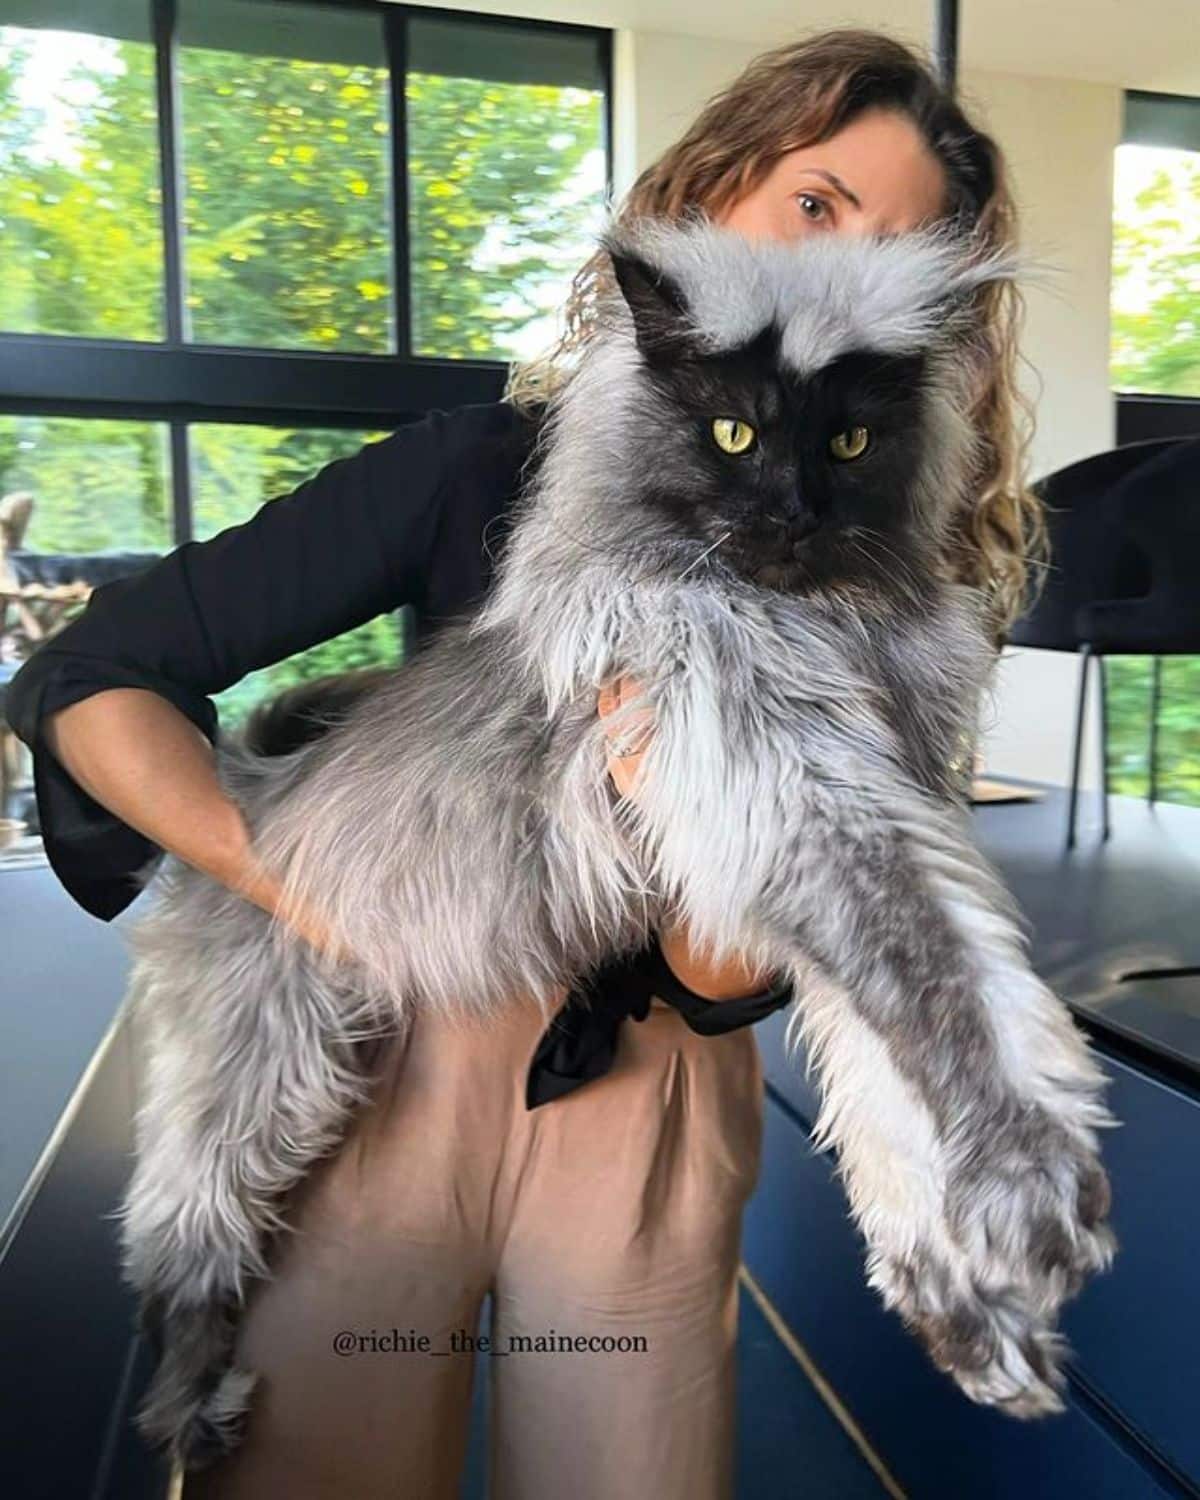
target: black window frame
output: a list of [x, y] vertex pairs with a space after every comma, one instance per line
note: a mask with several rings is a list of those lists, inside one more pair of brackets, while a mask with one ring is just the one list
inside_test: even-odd
[[[406, 93], [408, 25], [415, 18], [590, 37], [596, 41], [604, 93], [602, 118], [606, 198], [613, 193], [613, 32], [606, 28], [374, 0], [286, 0], [290, 5], [374, 14], [380, 19], [390, 92], [391, 262], [397, 351], [392, 353], [310, 352], [199, 343], [185, 340], [181, 156], [179, 151], [178, 0], [147, 0], [156, 57], [157, 121], [162, 202], [164, 338], [153, 342], [0, 331], [0, 414], [150, 421], [168, 427], [174, 543], [190, 541], [193, 535], [189, 425], [208, 423], [377, 430], [398, 427], [432, 409], [499, 400], [510, 364], [504, 360], [413, 355], [408, 345], [411, 326]], [[276, 0], [248, 0], [270, 6]]]
[[[1121, 144], [1137, 143], [1179, 147], [1200, 152], [1200, 96], [1168, 94], [1126, 89], [1123, 98], [1123, 120]], [[1117, 446], [1154, 439], [1200, 436], [1200, 397], [1174, 396], [1153, 393], [1115, 392]]]

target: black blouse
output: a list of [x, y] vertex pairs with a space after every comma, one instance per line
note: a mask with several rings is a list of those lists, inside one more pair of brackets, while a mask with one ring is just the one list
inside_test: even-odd
[[[45, 747], [40, 731], [48, 715], [95, 692], [120, 686], [150, 689], [171, 702], [215, 744], [218, 716], [210, 697], [249, 674], [407, 604], [413, 607], [419, 639], [481, 599], [489, 584], [538, 421], [504, 402], [438, 410], [326, 468], [291, 494], [263, 505], [250, 519], [206, 541], [186, 543], [137, 574], [95, 588], [82, 614], [33, 654], [9, 683], [6, 712], [11, 727], [32, 751], [38, 811], [48, 861], [69, 895], [90, 914], [109, 921], [131, 904], [162, 859], [163, 850], [92, 799]], [[534, 1054], [527, 1093], [530, 1109], [607, 1071], [621, 1019], [645, 1017], [651, 992], [679, 1008], [693, 1029], [713, 1032], [751, 1023], [791, 998], [785, 985], [744, 1000], [707, 1003], [675, 981], [656, 947], [602, 970], [571, 995]]]

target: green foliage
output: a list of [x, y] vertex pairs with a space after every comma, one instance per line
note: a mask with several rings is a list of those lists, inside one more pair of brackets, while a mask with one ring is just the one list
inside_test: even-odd
[[[183, 48], [180, 59], [187, 308], [196, 341], [254, 346], [380, 352], [392, 349], [388, 84], [384, 69]], [[414, 74], [407, 79], [414, 352], [441, 357], [499, 357], [511, 352], [522, 330], [552, 307], [582, 255], [602, 190], [602, 99], [596, 92]], [[4, 27], [0, 31], [0, 231], [6, 274], [0, 281], [0, 328], [22, 331], [143, 339], [162, 337], [162, 237], [152, 48], [144, 43], [92, 41], [84, 59], [65, 70], [55, 99], [32, 105], [21, 85], [35, 60], [45, 68], [50, 37]]]
[[36, 502], [25, 544], [32, 550], [50, 553], [90, 553], [108, 550], [163, 551], [172, 543], [165, 428], [156, 424], [78, 419], [0, 416], [0, 496], [20, 490], [32, 493]]
[[[94, 41], [91, 64], [78, 63], [67, 70], [59, 97], [41, 97], [33, 104], [22, 84], [34, 58], [44, 64], [52, 44], [39, 33], [0, 27], [0, 251], [5, 273], [0, 279], [0, 328], [16, 331], [131, 339], [162, 337], [162, 251], [153, 51], [147, 44]], [[60, 122], [65, 114], [71, 123], [69, 141], [63, 140]]]
[[[191, 337], [200, 342], [386, 354], [394, 348], [387, 74], [383, 69], [183, 48], [179, 58], [187, 303]], [[0, 27], [0, 329], [155, 341], [163, 336], [163, 255], [152, 47]], [[556, 301], [586, 249], [586, 233], [602, 193], [602, 98], [583, 90], [413, 74], [408, 80], [413, 352], [440, 357], [504, 357]], [[157, 550], [172, 545], [165, 425], [148, 423], [0, 417], [0, 494], [28, 488], [37, 501], [28, 545], [42, 551]], [[259, 505], [291, 492], [326, 464], [359, 448], [372, 434], [203, 424], [191, 429], [195, 535], [201, 539], [248, 518]], [[259, 696], [311, 677], [397, 659], [397, 619], [388, 615], [249, 677], [216, 699], [224, 720], [238, 719]], [[34, 99], [28, 78], [54, 81]]]
[[412, 244], [413, 351], [425, 355], [485, 357], [512, 351], [522, 330], [561, 297], [565, 284], [586, 255], [586, 238], [601, 192], [602, 104], [600, 95], [574, 88], [486, 83], [476, 80], [410, 73], [406, 83]]
[[[1200, 806], [1200, 657], [1163, 658], [1158, 747], [1158, 794], [1161, 800]], [[1109, 768], [1112, 790], [1134, 795], [1145, 796], [1149, 783], [1149, 753], [1153, 661], [1147, 657], [1109, 658], [1105, 664], [1108, 688]]]
[[196, 424], [189, 429], [194, 497], [194, 535], [199, 541], [246, 520], [265, 502], [290, 493], [331, 462], [354, 454], [366, 443], [385, 434], [336, 429], [284, 429], [228, 424]]
[[378, 352], [392, 348], [388, 146], [388, 90], [386, 70], [184, 48], [180, 63], [185, 181], [187, 299], [193, 337], [200, 342]]
[[1146, 184], [1114, 214], [1112, 347], [1111, 374], [1114, 388], [1126, 391], [1200, 397], [1200, 154], [1179, 153], [1158, 153], [1171, 161], [1146, 176]]
[[[1200, 397], [1200, 154], [1124, 146], [1117, 153], [1113, 251], [1112, 382], [1117, 390]], [[1200, 805], [1200, 657], [1163, 660], [1158, 749], [1158, 786], [1161, 799]], [[1115, 790], [1144, 796], [1149, 783], [1152, 658], [1124, 657], [1106, 661], [1111, 784]]]

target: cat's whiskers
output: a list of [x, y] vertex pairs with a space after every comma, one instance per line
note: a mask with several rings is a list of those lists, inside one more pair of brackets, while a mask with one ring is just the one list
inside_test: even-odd
[[893, 565], [906, 589], [915, 596], [920, 592], [918, 580], [911, 566], [887, 542], [881, 533], [873, 528], [862, 526], [855, 526], [843, 532], [843, 539], [870, 563], [878, 567], [885, 559]]
[[679, 575], [680, 580], [684, 577], [703, 561], [725, 541], [733, 534], [732, 528], [721, 535], [691, 562]]
[[[846, 544], [866, 562], [875, 574], [885, 568], [884, 560], [876, 553], [871, 551], [862, 539], [846, 538]], [[917, 597], [917, 587], [914, 579], [895, 558], [888, 559], [897, 563], [897, 568], [893, 576], [901, 591], [913, 598]]]

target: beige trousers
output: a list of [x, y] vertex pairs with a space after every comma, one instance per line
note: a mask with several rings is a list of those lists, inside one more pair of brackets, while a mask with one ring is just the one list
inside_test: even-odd
[[[737, 1285], [742, 1209], [758, 1178], [762, 1126], [762, 1073], [752, 1027], [713, 1037], [696, 1036], [676, 1012], [655, 999], [646, 1021], [624, 1023], [611, 1073], [531, 1112], [524, 1105], [525, 1073], [544, 1022], [534, 1007], [517, 1007], [498, 1025], [420, 1017], [388, 1053], [381, 1084], [337, 1155], [323, 1162], [292, 1195], [288, 1214], [294, 1229], [276, 1248], [273, 1279], [253, 1291], [239, 1333], [239, 1360], [261, 1374], [244, 1440], [230, 1457], [186, 1479], [185, 1500], [458, 1500], [475, 1360], [489, 1359], [489, 1500], [725, 1500], [733, 1494]], [[483, 1299], [493, 1297], [490, 1349], [471, 1348]]]

